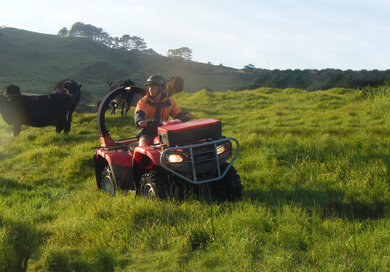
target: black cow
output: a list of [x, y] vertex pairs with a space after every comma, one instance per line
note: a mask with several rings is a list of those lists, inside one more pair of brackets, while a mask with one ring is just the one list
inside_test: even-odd
[[3, 95], [6, 96], [21, 95], [20, 87], [12, 84], [8, 84], [10, 85], [5, 86], [3, 90]]
[[70, 96], [66, 94], [50, 94], [48, 95], [31, 96], [19, 95], [6, 97], [4, 96], [0, 96], [0, 113], [6, 123], [13, 126], [13, 132], [14, 136], [19, 135], [22, 125], [37, 127], [42, 127], [52, 125], [56, 126], [56, 130], [59, 134], [63, 129], [66, 134], [70, 131], [70, 121], [68, 118], [69, 111], [72, 105], [72, 100]]
[[[66, 79], [59, 81], [55, 84], [54, 89], [54, 93], [68, 94], [71, 97], [72, 101], [68, 114], [67, 118], [69, 126], [71, 125], [72, 117], [72, 115], [81, 98], [81, 89], [82, 85], [77, 83], [74, 81], [70, 79]], [[70, 127], [66, 129], [70, 132]]]
[[137, 94], [141, 96], [145, 96], [146, 92], [143, 88], [135, 87], [135, 83], [129, 79], [127, 77], [127, 79], [115, 81], [113, 82], [108, 81], [109, 88], [109, 92], [110, 92], [120, 87], [131, 88], [126, 92], [115, 97], [110, 103], [112, 110], [111, 114], [115, 114], [115, 111], [120, 105], [121, 109], [121, 115], [127, 115], [127, 113], [129, 109], [132, 105], [135, 105], [138, 100], [139, 99], [133, 101], [134, 95]]

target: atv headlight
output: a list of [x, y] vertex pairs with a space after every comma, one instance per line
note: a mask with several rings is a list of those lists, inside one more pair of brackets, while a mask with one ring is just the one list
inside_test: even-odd
[[169, 154], [167, 158], [168, 162], [172, 163], [176, 163], [183, 162], [183, 160], [184, 160], [182, 156], [177, 154]]
[[217, 154], [219, 155], [225, 152], [225, 144], [224, 144], [217, 146]]

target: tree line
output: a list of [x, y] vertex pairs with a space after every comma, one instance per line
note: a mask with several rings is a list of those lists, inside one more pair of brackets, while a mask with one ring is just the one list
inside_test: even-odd
[[[128, 50], [137, 50], [147, 54], [159, 54], [152, 49], [147, 47], [147, 44], [144, 39], [138, 36], [130, 36], [129, 34], [125, 34], [120, 37], [113, 37], [103, 30], [102, 28], [94, 26], [90, 24], [85, 24], [81, 22], [75, 22], [69, 30], [65, 27], [60, 29], [57, 35], [62, 36], [67, 36], [80, 37], [87, 38], [92, 40], [97, 41], [111, 48], [117, 49]], [[187, 47], [182, 47], [177, 49], [169, 49], [167, 53], [167, 57], [178, 57], [187, 60], [192, 60], [192, 50]]]
[[371, 86], [373, 87], [382, 85], [390, 81], [390, 70], [381, 71], [377, 70], [364, 70], [356, 71], [350, 70], [330, 69], [314, 70], [310, 69], [300, 70], [277, 70], [255, 69], [252, 65], [248, 65], [243, 68], [247, 73], [251, 73], [255, 80], [248, 88], [251, 89], [262, 87], [281, 88], [296, 88], [310, 90], [324, 90], [337, 87], [344, 88], [359, 89]]

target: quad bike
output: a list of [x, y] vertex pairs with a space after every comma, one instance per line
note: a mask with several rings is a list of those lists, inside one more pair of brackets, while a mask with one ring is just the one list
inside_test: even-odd
[[159, 122], [152, 120], [148, 121], [150, 125], [157, 125], [158, 135], [151, 146], [138, 146], [138, 138], [132, 138], [121, 140], [113, 140], [105, 124], [105, 112], [111, 100], [119, 94], [127, 91], [124, 87], [113, 90], [100, 103], [97, 114], [97, 125], [101, 143], [93, 157], [94, 159], [97, 187], [112, 195], [118, 190], [135, 190], [137, 194], [156, 199], [176, 198], [181, 199], [193, 195], [203, 195], [215, 200], [237, 200], [241, 198], [242, 188], [240, 177], [232, 164], [239, 155], [239, 142], [233, 138], [227, 138], [222, 135], [222, 126], [220, 121], [212, 119], [204, 119], [186, 122], [178, 120]]

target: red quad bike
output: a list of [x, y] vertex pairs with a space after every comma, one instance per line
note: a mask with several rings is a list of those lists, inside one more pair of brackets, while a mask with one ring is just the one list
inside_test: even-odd
[[202, 194], [210, 199], [217, 200], [240, 200], [242, 193], [242, 187], [240, 178], [232, 164], [239, 155], [239, 142], [233, 138], [227, 138], [223, 136], [221, 122], [213, 119], [203, 119], [184, 123], [178, 120], [159, 122], [154, 122], [158, 130], [158, 135], [151, 146], [138, 146], [138, 138], [133, 138], [118, 140], [113, 140], [105, 126], [105, 112], [111, 100], [120, 93], [125, 92], [125, 88], [118, 88], [106, 95], [99, 105], [97, 116], [97, 126], [100, 136], [101, 144], [94, 156], [97, 187], [112, 195], [118, 190], [135, 190], [137, 194], [144, 195], [149, 198], [165, 199], [173, 197], [179, 199], [190, 196]]

